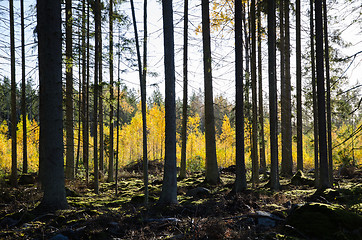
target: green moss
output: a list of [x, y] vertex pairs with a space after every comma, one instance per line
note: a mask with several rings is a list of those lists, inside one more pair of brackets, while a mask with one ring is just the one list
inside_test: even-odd
[[297, 208], [287, 219], [287, 224], [291, 225], [309, 236], [317, 237], [319, 239], [361, 239], [362, 236], [355, 236], [357, 233], [353, 231], [362, 227], [362, 217], [354, 213], [346, 211], [339, 205], [332, 205], [317, 203], [309, 203]]

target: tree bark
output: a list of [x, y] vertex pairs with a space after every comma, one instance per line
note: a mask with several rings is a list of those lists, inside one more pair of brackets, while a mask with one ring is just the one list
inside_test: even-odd
[[39, 175], [44, 193], [41, 203], [38, 208], [42, 210], [49, 211], [60, 209], [64, 209], [68, 207], [67, 201], [65, 195], [64, 171], [63, 148], [63, 129], [62, 106], [62, 43], [61, 20], [61, 3], [57, 1], [37, 0], [38, 45], [38, 49], [40, 96], [40, 104], [39, 113], [40, 117], [39, 158]]
[[329, 51], [328, 30], [328, 24], [327, 11], [326, 0], [323, 0], [323, 6], [324, 32], [325, 54], [324, 53], [326, 68], [326, 101], [327, 123], [327, 139], [328, 147], [327, 151], [328, 155], [329, 171], [329, 177], [330, 185], [333, 185], [333, 164], [332, 143], [332, 137], [331, 130], [332, 126], [331, 117], [331, 94], [330, 77], [329, 56]]
[[258, 113], [257, 102], [257, 89], [256, 60], [256, 21], [255, 0], [251, 0], [251, 39], [252, 43], [251, 56], [251, 68], [252, 90], [252, 181], [253, 187], [257, 186], [259, 182], [259, 169], [258, 148], [258, 126], [257, 117]]
[[257, 38], [258, 46], [258, 87], [259, 93], [258, 91], [259, 99], [259, 133], [260, 155], [260, 167], [261, 171], [265, 176], [266, 172], [266, 163], [265, 150], [264, 129], [264, 117], [263, 102], [263, 98], [262, 67], [262, 51], [261, 42], [262, 44], [261, 35], [262, 35], [261, 28], [261, 0], [258, 0], [257, 18], [258, 24], [258, 34]]
[[270, 188], [273, 190], [279, 190], [280, 186], [279, 184], [278, 161], [278, 132], [277, 127], [278, 127], [277, 104], [277, 92], [276, 69], [276, 29], [275, 5], [275, 0], [269, 0], [268, 3], [268, 54], [269, 58], [268, 62], [269, 70], [269, 101], [270, 123], [270, 142], [271, 164]]
[[233, 190], [237, 193], [242, 191], [246, 189], [247, 187], [246, 177], [244, 145], [244, 107], [243, 84], [243, 48], [242, 25], [242, 0], [236, 0], [235, 3], [235, 75], [236, 98], [235, 115], [236, 139], [236, 177]]
[[187, 148], [187, 123], [188, 117], [187, 113], [188, 97], [188, 45], [188, 0], [184, 0], [184, 38], [183, 61], [183, 97], [182, 118], [181, 140], [182, 139], [181, 157], [180, 178], [182, 179], [186, 177], [186, 162], [187, 154], [186, 156]]
[[66, 123], [66, 166], [65, 177], [68, 179], [74, 179], [74, 141], [73, 112], [73, 55], [72, 50], [73, 52], [72, 43], [73, 45], [72, 36], [72, 24], [73, 20], [72, 11], [72, 0], [66, 0], [66, 10], [65, 8], [66, 14], [66, 58], [65, 62], [66, 72]]
[[25, 80], [26, 75], [25, 60], [26, 62], [25, 55], [25, 34], [24, 13], [24, 0], [20, 0], [21, 10], [21, 45], [22, 67], [22, 89], [21, 104], [21, 108], [23, 119], [23, 173], [27, 173], [28, 171], [27, 147], [27, 123], [26, 118], [27, 120], [26, 107], [26, 78]]
[[314, 9], [314, 5], [313, 7], [314, 1], [310, 0], [310, 33], [311, 55], [311, 59], [312, 79], [312, 83], [313, 105], [313, 115], [314, 137], [314, 155], [315, 169], [314, 173], [315, 175], [315, 185], [319, 187], [319, 152], [318, 141], [319, 143], [318, 136], [318, 109], [316, 91], [316, 83], [315, 62], [315, 56], [314, 39], [315, 35], [314, 30]]
[[171, 204], [177, 204], [177, 180], [176, 157], [176, 120], [175, 97], [175, 75], [174, 52], [174, 39], [173, 16], [172, 0], [163, 0], [162, 3], [164, 39], [164, 55], [165, 77], [165, 152], [164, 175], [161, 195], [159, 201], [160, 204], [170, 205]]
[[322, 189], [330, 187], [329, 178], [329, 172], [327, 150], [326, 128], [325, 103], [325, 98], [324, 75], [324, 67], [323, 44], [323, 28], [322, 5], [322, 0], [315, 0], [315, 15], [316, 37], [316, 61], [317, 83], [318, 112], [319, 149], [320, 163], [320, 183], [319, 187]]
[[296, 77], [297, 99], [297, 170], [302, 170], [303, 172], [303, 137], [302, 124], [303, 126], [302, 117], [302, 84], [301, 61], [301, 19], [300, 0], [296, 0]]
[[219, 176], [216, 152], [215, 131], [213, 100], [212, 75], [211, 64], [211, 57], [210, 34], [209, 4], [208, 0], [202, 0], [202, 26], [203, 48], [204, 75], [204, 80], [205, 108], [205, 131], [206, 153], [206, 171], [205, 182], [212, 184], [217, 184], [219, 181]]

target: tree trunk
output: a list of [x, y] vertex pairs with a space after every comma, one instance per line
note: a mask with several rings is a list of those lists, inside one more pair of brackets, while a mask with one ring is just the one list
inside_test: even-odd
[[[84, 76], [84, 80], [86, 80], [85, 89], [83, 90], [85, 94], [84, 101], [84, 111], [85, 119], [84, 117], [83, 139], [84, 137], [83, 144], [83, 159], [85, 167], [86, 173], [86, 181], [88, 184], [89, 180], [89, 92], [90, 64], [90, 11], [90, 5], [88, 1], [87, 6], [87, 42], [86, 46], [87, 50], [87, 56], [83, 58], [83, 68], [84, 66], [83, 72], [85, 73], [86, 71], [86, 79]], [[84, 14], [85, 12], [85, 4], [86, 0], [84, 0], [83, 5]], [[85, 56], [85, 51], [83, 52], [84, 56]], [[84, 16], [84, 21], [86, 21], [85, 18]], [[86, 60], [86, 66], [85, 63], [85, 58]]]
[[17, 142], [16, 131], [17, 127], [16, 104], [16, 92], [15, 59], [15, 47], [14, 24], [14, 13], [13, 0], [9, 0], [10, 16], [10, 32], [11, 66], [11, 135], [12, 161], [11, 174], [10, 181], [12, 186], [15, 187], [18, 185], [17, 180], [18, 175], [17, 170]]
[[252, 43], [251, 56], [251, 68], [252, 90], [252, 181], [253, 187], [257, 187], [259, 180], [259, 170], [258, 149], [258, 129], [257, 114], [258, 116], [257, 109], [258, 111], [257, 104], [257, 88], [256, 65], [256, 21], [255, 0], [251, 0], [251, 39]]
[[320, 183], [319, 187], [322, 189], [330, 187], [329, 178], [329, 171], [327, 153], [326, 125], [325, 106], [325, 99], [324, 76], [324, 68], [323, 45], [323, 28], [322, 5], [322, 0], [315, 0], [315, 15], [316, 37], [316, 60], [317, 82], [318, 111], [318, 120], [319, 142], [320, 170]]
[[311, 57], [312, 79], [312, 83], [313, 105], [313, 123], [314, 129], [314, 152], [315, 172], [314, 170], [315, 178], [315, 185], [319, 187], [319, 161], [318, 132], [318, 115], [317, 117], [318, 111], [317, 101], [316, 90], [316, 85], [315, 60], [315, 56], [314, 39], [315, 35], [314, 30], [314, 14], [313, 5], [314, 1], [310, 0], [310, 35], [311, 53]]
[[276, 69], [276, 28], [275, 5], [275, 0], [269, 0], [268, 3], [268, 52], [269, 60], [268, 58], [269, 72], [269, 101], [270, 123], [270, 142], [271, 164], [270, 188], [273, 190], [279, 190], [280, 186], [279, 184], [278, 161], [278, 132], [277, 128], [278, 126], [277, 103], [277, 92]]
[[[114, 134], [113, 136], [114, 128], [113, 118], [114, 110], [113, 104], [114, 96], [114, 88], [113, 67], [113, 59], [114, 61], [113, 54], [113, 0], [110, 0], [109, 5], [109, 46], [109, 60], [110, 92], [110, 125], [109, 123], [110, 129], [110, 147], [109, 161], [108, 176], [108, 180], [109, 182], [113, 181], [113, 172], [114, 152]], [[117, 187], [116, 185], [116, 189], [117, 191]], [[117, 131], [118, 133], [118, 128]], [[117, 140], [118, 142], [118, 137]], [[118, 155], [118, 150], [117, 153]], [[116, 181], [117, 183], [117, 178]]]
[[324, 25], [324, 37], [325, 49], [325, 53], [324, 58], [325, 56], [326, 72], [326, 98], [327, 126], [327, 135], [328, 151], [329, 173], [329, 177], [330, 185], [333, 185], [333, 165], [332, 144], [332, 137], [331, 130], [332, 126], [331, 117], [331, 95], [330, 90], [331, 92], [330, 79], [329, 54], [328, 28], [327, 10], [326, 1], [327, 0], [323, 0], [323, 9], [324, 15], [323, 13]]
[[99, 192], [99, 181], [98, 177], [99, 173], [98, 158], [98, 134], [97, 130], [98, 122], [98, 83], [99, 71], [100, 49], [100, 25], [101, 21], [100, 16], [100, 0], [96, 0], [95, 3], [94, 15], [95, 21], [95, 59], [94, 82], [94, 107], [93, 116], [94, 138], [94, 144], [93, 142], [94, 151], [93, 155], [94, 161], [94, 190], [97, 195]]
[[147, 66], [147, 13], [147, 0], [144, 0], [144, 37], [143, 58], [143, 68], [141, 86], [141, 100], [142, 116], [143, 122], [142, 120], [143, 132], [143, 171], [145, 190], [145, 204], [147, 207], [148, 203], [148, 166], [147, 133], [147, 126], [146, 115], [147, 111], [146, 104], [146, 88]]
[[24, 0], [20, 0], [21, 8], [21, 45], [22, 67], [22, 91], [21, 104], [21, 108], [23, 119], [23, 173], [27, 173], [28, 171], [27, 147], [27, 135], [26, 106], [26, 97], [25, 93], [26, 89], [26, 83], [25, 76], [26, 78], [25, 59], [25, 34], [24, 13]]
[[66, 60], [65, 64], [66, 70], [66, 122], [66, 166], [65, 177], [68, 179], [74, 179], [74, 138], [73, 115], [73, 62], [72, 43], [73, 45], [72, 36], [72, 23], [73, 19], [72, 12], [72, 0], [66, 0], [66, 10], [65, 8], [66, 14]]
[[262, 1], [258, 0], [257, 18], [258, 24], [258, 34], [257, 38], [258, 44], [258, 86], [259, 93], [258, 91], [259, 99], [259, 124], [260, 128], [259, 129], [260, 157], [260, 167], [261, 171], [265, 176], [266, 172], [266, 162], [265, 151], [264, 130], [264, 116], [263, 103], [263, 99], [262, 68], [262, 59], [261, 34], [262, 36], [261, 27], [261, 2]]
[[[103, 78], [102, 69], [103, 65], [102, 42], [102, 32], [100, 29], [99, 44], [99, 84], [98, 88], [99, 104], [99, 170], [103, 175], [104, 173], [104, 134], [103, 121], [104, 123], [103, 116]], [[112, 164], [112, 174], [113, 176], [113, 161]], [[109, 164], [111, 164], [110, 162], [109, 160]]]
[[173, 17], [172, 0], [162, 0], [164, 40], [164, 55], [165, 77], [165, 152], [164, 175], [161, 195], [159, 201], [159, 203], [168, 205], [177, 203], [177, 180], [176, 157], [176, 120], [175, 97], [175, 75], [174, 52], [174, 38]]
[[303, 172], [303, 145], [302, 116], [302, 84], [301, 61], [301, 19], [300, 0], [296, 0], [296, 77], [297, 99], [297, 170], [302, 170]]
[[182, 139], [181, 157], [180, 178], [182, 179], [186, 177], [186, 162], [187, 154], [186, 156], [187, 148], [187, 120], [188, 116], [187, 116], [188, 94], [188, 40], [188, 0], [184, 0], [184, 38], [183, 61], [183, 99], [182, 118], [181, 140]]
[[65, 195], [64, 171], [63, 148], [63, 132], [62, 103], [62, 43], [61, 20], [61, 3], [57, 1], [37, 0], [38, 56], [39, 66], [40, 102], [39, 113], [40, 117], [39, 158], [39, 175], [44, 193], [41, 203], [38, 208], [42, 210], [49, 211], [60, 209], [64, 209], [68, 207], [67, 201]]
[[216, 153], [215, 132], [213, 101], [212, 75], [211, 66], [211, 57], [210, 34], [209, 4], [208, 0], [202, 0], [202, 25], [203, 47], [204, 76], [205, 112], [205, 131], [206, 153], [206, 171], [205, 182], [212, 184], [217, 184], [219, 181], [219, 176]]
[[247, 188], [246, 176], [244, 147], [244, 107], [243, 84], [243, 48], [242, 25], [242, 1], [235, 1], [235, 73], [236, 97], [235, 116], [236, 138], [236, 177], [233, 190], [237, 193], [242, 191]]

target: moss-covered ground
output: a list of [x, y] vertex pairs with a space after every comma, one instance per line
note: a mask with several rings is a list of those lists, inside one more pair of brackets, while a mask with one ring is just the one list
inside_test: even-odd
[[[221, 171], [221, 182], [215, 186], [210, 186], [204, 183], [204, 172], [192, 173], [187, 178], [178, 181], [178, 205], [165, 207], [157, 204], [162, 184], [162, 172], [155, 172], [150, 175], [149, 192], [149, 206], [144, 206], [144, 187], [141, 174], [137, 172], [122, 172], [119, 177], [118, 186], [118, 195], [115, 194], [116, 183], [101, 182], [99, 195], [93, 192], [91, 183], [86, 184], [84, 180], [66, 181], [69, 209], [45, 214], [37, 213], [33, 211], [41, 199], [41, 193], [38, 184], [21, 185], [17, 188], [12, 188], [3, 181], [0, 188], [0, 239], [142, 239], [333, 239], [357, 239], [362, 236], [362, 225], [351, 226], [362, 218], [362, 169], [358, 168], [352, 178], [340, 176], [336, 170], [334, 188], [318, 192], [313, 186], [298, 184], [291, 184], [290, 178], [281, 179], [281, 191], [273, 192], [266, 187], [267, 180], [261, 180], [257, 188], [252, 189], [250, 182], [246, 191], [236, 195], [231, 192], [235, 176], [232, 171]], [[263, 224], [260, 218], [260, 211], [270, 213], [275, 218], [270, 226]], [[190, 195], [189, 190], [201, 187], [209, 190], [208, 194]], [[314, 203], [331, 208], [326, 210], [316, 210]], [[335, 228], [324, 233], [331, 226]], [[305, 177], [314, 177], [311, 173]], [[318, 221], [326, 224], [318, 224]]]

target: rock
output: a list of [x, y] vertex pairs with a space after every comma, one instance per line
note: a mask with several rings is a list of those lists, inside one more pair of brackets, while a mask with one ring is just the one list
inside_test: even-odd
[[65, 187], [66, 195], [68, 197], [80, 197], [80, 194], [79, 194], [73, 190], [72, 190], [67, 187]]
[[298, 186], [301, 185], [307, 185], [313, 187], [315, 183], [313, 179], [309, 178], [304, 176], [304, 173], [300, 170], [298, 170], [291, 179], [291, 184], [294, 185]]
[[61, 234], [58, 234], [49, 239], [50, 240], [69, 240], [69, 238], [68, 237]]
[[24, 185], [35, 184], [36, 182], [36, 174], [22, 174], [19, 179], [18, 183], [20, 184], [18, 185]]
[[209, 189], [202, 187], [198, 187], [193, 189], [192, 189], [187, 192], [186, 195], [186, 196], [199, 197], [206, 197], [210, 196], [211, 192]]
[[332, 205], [320, 203], [309, 203], [298, 207], [287, 217], [287, 224], [292, 226], [300, 232], [312, 238], [323, 239], [362, 239], [362, 216], [345, 210], [339, 205]]

